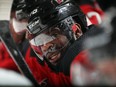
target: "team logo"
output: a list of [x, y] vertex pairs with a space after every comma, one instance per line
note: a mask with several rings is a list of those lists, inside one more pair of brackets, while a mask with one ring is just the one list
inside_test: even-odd
[[54, 0], [59, 4], [60, 4], [65, 1], [63, 0]]

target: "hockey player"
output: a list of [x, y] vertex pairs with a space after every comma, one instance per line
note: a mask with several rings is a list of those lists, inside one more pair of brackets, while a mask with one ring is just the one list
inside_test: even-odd
[[[72, 62], [83, 49], [81, 44], [86, 36], [90, 34], [91, 35], [95, 34], [98, 29], [94, 29], [94, 27], [92, 26], [88, 27], [87, 24], [86, 17], [82, 12], [78, 6], [77, 4], [72, 1], [66, 1], [66, 2], [59, 5], [56, 4], [46, 0], [46, 1], [41, 2], [40, 6], [39, 6], [31, 12], [28, 26], [27, 39], [29, 39], [30, 44], [35, 53], [37, 54], [38, 58], [34, 57], [28, 58], [28, 63], [34, 75], [34, 76], [38, 82], [42, 82], [47, 84], [47, 86], [70, 86], [72, 85], [70, 77], [70, 66]], [[78, 61], [82, 62], [85, 61], [86, 63], [86, 59], [78, 59]], [[40, 62], [41, 59], [41, 64], [37, 62]], [[31, 14], [34, 12], [36, 14]], [[27, 53], [29, 53], [27, 56], [31, 53], [29, 52]]]

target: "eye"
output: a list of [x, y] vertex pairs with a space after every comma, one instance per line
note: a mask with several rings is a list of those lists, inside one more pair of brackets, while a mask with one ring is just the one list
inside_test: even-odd
[[58, 33], [53, 33], [52, 35], [53, 37], [57, 37], [58, 35]]

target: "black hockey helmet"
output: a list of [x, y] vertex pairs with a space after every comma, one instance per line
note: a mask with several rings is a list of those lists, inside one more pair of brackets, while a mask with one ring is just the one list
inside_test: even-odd
[[[30, 18], [28, 26], [28, 29], [31, 34], [39, 33], [60, 22], [64, 20], [65, 19], [67, 19], [67, 22], [64, 22], [64, 25], [68, 24], [69, 27], [71, 25], [73, 21], [75, 21], [80, 24], [83, 32], [85, 32], [87, 28], [87, 23], [85, 15], [83, 13], [75, 2], [72, 1], [74, 0], [69, 1], [71, 0], [67, 0], [63, 2], [60, 4], [53, 3], [52, 0], [43, 0], [43, 3], [42, 0], [39, 6], [38, 4], [38, 7], [33, 10], [30, 14]], [[75, 20], [71, 21], [71, 18]]]

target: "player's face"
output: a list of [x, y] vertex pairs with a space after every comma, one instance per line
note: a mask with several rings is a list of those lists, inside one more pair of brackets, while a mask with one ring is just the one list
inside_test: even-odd
[[79, 24], [72, 20], [70, 24], [70, 25], [66, 22], [67, 20], [68, 19], [64, 20], [61, 22], [55, 25], [54, 26], [44, 30], [42, 31], [40, 28], [39, 34], [35, 35], [37, 36], [35, 37], [34, 38], [30, 40], [30, 43], [35, 52], [39, 55], [38, 56], [42, 58], [42, 57], [47, 59], [50, 63], [56, 65], [63, 56], [65, 54], [67, 46], [70, 42], [70, 40], [75, 40], [77, 39], [83, 34], [81, 28], [80, 24]]
[[51, 64], [56, 65], [59, 61], [63, 52], [65, 52], [65, 50], [68, 44], [69, 44], [69, 40], [68, 39], [62, 32], [59, 28], [55, 27], [55, 28], [50, 29], [47, 31], [43, 32], [34, 38], [30, 41], [32, 47], [36, 52], [37, 54], [41, 56], [46, 58]]

